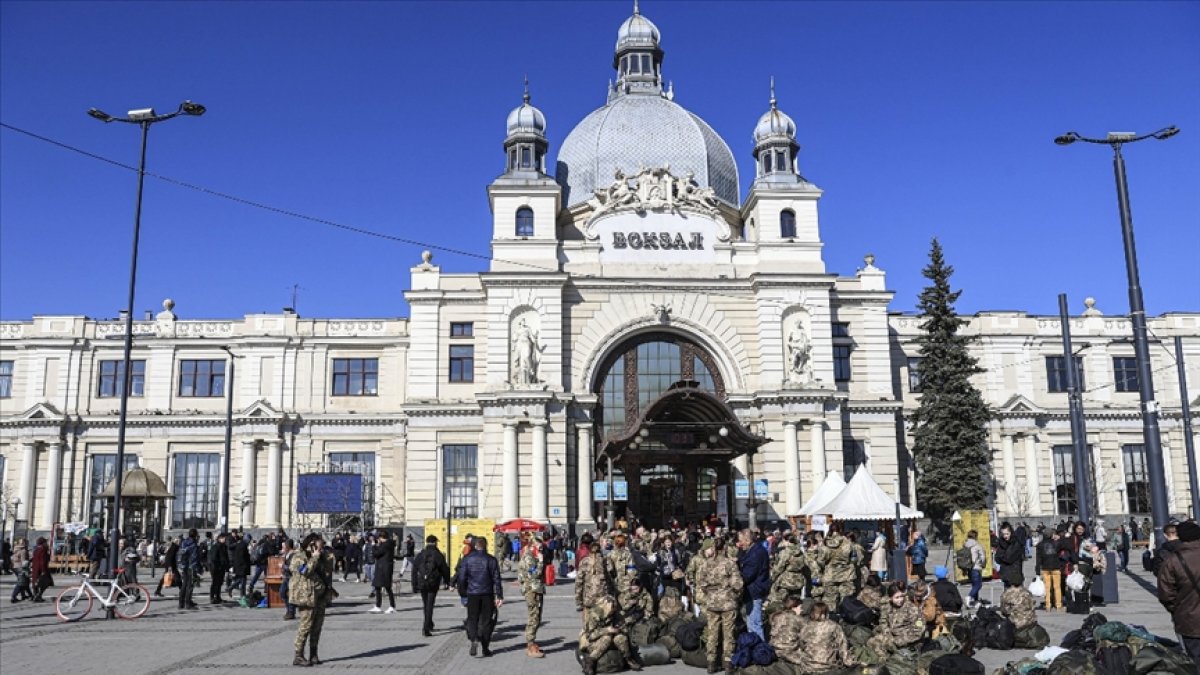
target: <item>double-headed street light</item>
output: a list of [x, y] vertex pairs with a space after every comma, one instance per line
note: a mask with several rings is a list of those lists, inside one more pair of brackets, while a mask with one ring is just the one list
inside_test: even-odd
[[1148, 134], [1140, 135], [1130, 132], [1111, 132], [1103, 139], [1089, 138], [1072, 131], [1055, 138], [1054, 142], [1059, 145], [1069, 145], [1077, 141], [1088, 143], [1110, 145], [1114, 152], [1114, 167], [1128, 281], [1129, 302], [1139, 386], [1145, 450], [1151, 502], [1151, 513], [1157, 544], [1163, 541], [1163, 528], [1167, 523], [1169, 515], [1165, 474], [1158, 419], [1158, 405], [1155, 400], [1143, 297], [1138, 270], [1125, 166], [1122, 154], [1122, 145], [1152, 138], [1165, 141], [1180, 131], [1174, 125]]
[[152, 124], [170, 119], [180, 115], [193, 116], [203, 115], [206, 110], [204, 106], [190, 101], [183, 101], [176, 111], [158, 116], [152, 108], [130, 110], [126, 118], [115, 117], [95, 108], [88, 109], [87, 115], [106, 123], [115, 121], [139, 125], [141, 129], [141, 142], [129, 282], [125, 317], [122, 371], [123, 375], [120, 397], [116, 464], [117, 468], [114, 489], [108, 559], [110, 575], [115, 575], [120, 553], [118, 546], [121, 523], [120, 519], [128, 401], [131, 382], [131, 355], [133, 332], [133, 319], [141, 213], [148, 131]]

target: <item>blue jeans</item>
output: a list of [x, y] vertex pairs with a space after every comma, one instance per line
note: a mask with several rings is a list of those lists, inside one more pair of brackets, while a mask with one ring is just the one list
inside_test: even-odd
[[977, 602], [981, 590], [983, 582], [981, 570], [972, 569], [969, 574], [971, 589], [968, 597]]
[[265, 565], [256, 565], [254, 572], [249, 583], [249, 588], [247, 593], [252, 593], [256, 584], [259, 579], [265, 572]]
[[765, 640], [763, 628], [763, 599], [756, 599], [743, 603], [743, 610], [746, 616], [747, 629], [761, 638]]
[[296, 607], [289, 602], [288, 593], [290, 582], [290, 576], [284, 576], [281, 585], [280, 594], [285, 603], [285, 611], [286, 615], [293, 616], [295, 615]]

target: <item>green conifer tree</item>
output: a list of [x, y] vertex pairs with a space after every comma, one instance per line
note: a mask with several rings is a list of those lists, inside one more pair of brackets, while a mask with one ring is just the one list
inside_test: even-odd
[[957, 316], [954, 305], [962, 292], [952, 290], [949, 282], [954, 269], [945, 263], [940, 242], [934, 238], [929, 255], [930, 261], [923, 274], [931, 283], [920, 293], [918, 305], [923, 335], [918, 339], [920, 359], [918, 366], [921, 390], [920, 405], [912, 417], [914, 442], [913, 453], [917, 468], [917, 500], [926, 515], [936, 520], [944, 520], [956, 509], [986, 509], [991, 454], [987, 444], [987, 427], [991, 414], [980, 392], [970, 381], [972, 375], [983, 372], [967, 349], [973, 338], [958, 332], [968, 321]]

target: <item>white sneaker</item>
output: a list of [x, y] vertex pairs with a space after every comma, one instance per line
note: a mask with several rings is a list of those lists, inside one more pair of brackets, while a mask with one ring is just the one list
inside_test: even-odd
[[392, 614], [396, 611], [394, 607], [389, 607], [385, 612], [385, 614]]
[[380, 607], [373, 607], [367, 611], [369, 611], [369, 613], [382, 613], [383, 609], [382, 611]]

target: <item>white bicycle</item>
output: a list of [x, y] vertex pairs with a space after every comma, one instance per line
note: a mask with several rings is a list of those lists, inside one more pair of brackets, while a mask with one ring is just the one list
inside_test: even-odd
[[[121, 577], [123, 570], [118, 567], [116, 579], [100, 579], [92, 581], [87, 573], [81, 573], [81, 584], [64, 589], [56, 599], [56, 612], [59, 619], [65, 622], [74, 622], [85, 618], [91, 611], [94, 600], [98, 600], [104, 609], [112, 608], [118, 617], [124, 619], [135, 619], [140, 617], [150, 608], [150, 594], [144, 586], [136, 583], [123, 583]], [[102, 593], [96, 586], [108, 585], [107, 593]]]

